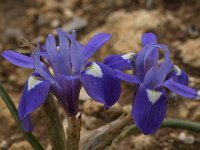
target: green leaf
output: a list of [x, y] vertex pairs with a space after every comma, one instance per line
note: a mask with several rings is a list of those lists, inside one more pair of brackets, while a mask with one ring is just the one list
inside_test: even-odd
[[[196, 133], [200, 133], [200, 123], [187, 120], [177, 119], [169, 118], [164, 120], [161, 126], [161, 128], [169, 128], [180, 129], [192, 131]], [[134, 134], [140, 133], [140, 131], [134, 123], [133, 125], [131, 125], [125, 128], [115, 140], [114, 143], [119, 143], [120, 141], [126, 137], [131, 135]]]
[[16, 122], [19, 127], [21, 130], [24, 136], [32, 146], [35, 150], [44, 150], [44, 148], [42, 146], [32, 133], [25, 132], [22, 128], [20, 121], [18, 117], [18, 112], [16, 107], [12, 100], [9, 96], [6, 91], [1, 84], [0, 82], [0, 96], [1, 94], [2, 99], [6, 105]]

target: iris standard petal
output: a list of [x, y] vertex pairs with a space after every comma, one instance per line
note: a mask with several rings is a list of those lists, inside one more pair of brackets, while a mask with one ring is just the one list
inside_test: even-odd
[[63, 65], [63, 61], [61, 64], [58, 52], [59, 50], [57, 49], [55, 37], [51, 34], [49, 34], [46, 40], [46, 44], [45, 42], [47, 53], [48, 53], [48, 57], [51, 64], [50, 64], [52, 67], [55, 75], [56, 75], [61, 72], [59, 71], [62, 70], [61, 67]]
[[197, 90], [194, 89], [189, 87], [176, 82], [171, 79], [170, 79], [166, 81], [165, 81], [163, 85], [164, 86], [172, 91], [177, 94], [187, 98], [196, 98], [197, 96]]
[[160, 50], [164, 52], [164, 58], [171, 56], [170, 55], [169, 50], [167, 46], [163, 44], [156, 44], [155, 47], [156, 47]]
[[83, 52], [82, 50], [83, 55], [85, 58], [87, 60], [91, 58], [97, 50], [101, 48], [111, 37], [111, 35], [106, 33], [99, 33], [95, 35], [94, 35], [84, 47]]
[[49, 88], [50, 86], [48, 82], [43, 80], [39, 77], [37, 73], [35, 73], [31, 75], [26, 82], [22, 96], [20, 100], [19, 107], [18, 106], [19, 117], [21, 121], [29, 115], [35, 110], [45, 101], [47, 97], [49, 92]]
[[15, 65], [25, 68], [32, 68], [33, 70], [34, 66], [31, 58], [27, 56], [21, 54], [13, 51], [12, 50], [8, 50], [4, 52], [3, 51], [2, 55], [5, 59], [9, 61]]
[[[142, 81], [144, 80], [145, 74], [148, 70], [145, 69], [148, 67], [144, 66], [147, 64], [146, 61], [153, 50], [155, 50], [156, 47], [155, 46], [151, 44], [152, 45], [147, 45], [143, 47], [141, 51], [137, 54], [136, 63], [136, 67], [137, 71], [136, 72], [137, 77]], [[153, 66], [150, 66], [147, 68], [151, 67]], [[156, 56], [155, 58], [157, 58]]]
[[71, 44], [70, 45], [70, 50], [71, 62], [73, 67], [75, 71], [75, 74], [79, 72], [82, 67], [83, 67], [85, 60], [81, 51], [82, 46], [79, 45], [81, 44], [76, 41], [75, 32], [75, 31], [73, 31], [71, 35], [65, 32], [64, 32], [66, 36], [70, 39]]
[[157, 72], [156, 79], [156, 83], [158, 87], [165, 81], [167, 76], [171, 71], [173, 67], [173, 65], [171, 60], [169, 56], [163, 59], [165, 60], [161, 63]]
[[105, 107], [109, 107], [116, 103], [119, 98], [120, 94], [121, 87], [120, 86], [120, 80], [115, 76], [115, 72], [107, 66], [103, 64], [94, 62], [90, 63], [89, 62], [87, 66], [85, 69], [80, 75], [80, 79], [82, 83], [82, 84], [89, 96], [90, 96], [95, 100], [105, 105]]
[[158, 48], [154, 48], [154, 50], [153, 48], [151, 52], [150, 50], [150, 53], [147, 52], [144, 60], [145, 64], [144, 66], [145, 70], [145, 72], [151, 68], [152, 66], [157, 67], [158, 64], [159, 54]]
[[161, 125], [162, 121], [163, 121], [166, 114], [167, 109], [166, 98], [165, 94], [159, 91], [156, 91], [148, 89], [143, 85], [141, 84], [137, 92], [133, 102], [132, 113], [134, 120], [134, 121], [139, 129], [146, 135], [154, 133]]
[[[143, 49], [145, 49], [145, 53], [144, 60], [145, 66], [149, 66], [151, 66], [147, 68], [150, 68], [153, 66], [150, 64], [154, 64], [157, 63], [159, 56], [159, 51], [164, 52], [164, 59], [167, 59], [165, 58], [170, 57], [169, 51], [167, 46], [163, 44], [150, 44], [146, 45]], [[145, 67], [146, 70], [147, 67]], [[150, 60], [152, 61], [149, 61]]]
[[[36, 53], [36, 55], [34, 51], [32, 51], [31, 58], [33, 62], [35, 68], [35, 72], [39, 73], [43, 78], [52, 82], [54, 82], [54, 80], [47, 68], [46, 65], [45, 65], [40, 61], [40, 51], [38, 47]], [[38, 57], [39, 59], [37, 59]]]
[[144, 83], [146, 87], [151, 88], [155, 88], [156, 82], [157, 68], [157, 66], [153, 66], [153, 67], [149, 69], [145, 76], [143, 83]]
[[70, 75], [72, 74], [71, 69], [70, 54], [69, 40], [68, 39], [65, 35], [63, 31], [61, 29], [57, 29], [59, 40], [59, 56], [60, 60], [59, 60], [62, 64], [61, 63], [61, 68], [60, 72], [65, 75]]
[[156, 44], [157, 42], [157, 38], [155, 34], [150, 32], [148, 33], [144, 33], [142, 36], [142, 45], [143, 47], [148, 44]]
[[123, 70], [121, 71], [126, 70], [133, 70], [133, 64], [134, 66], [133, 57], [135, 57], [136, 54], [134, 53], [128, 53], [130, 54], [121, 55], [115, 54], [117, 55], [109, 55], [109, 56], [105, 58], [103, 63], [110, 67], [110, 68], [114, 69]]
[[117, 77], [122, 80], [130, 83], [134, 83], [137, 84], [142, 82], [134, 75], [131, 75], [123, 73], [122, 71], [117, 70], [115, 71], [116, 73], [116, 77]]

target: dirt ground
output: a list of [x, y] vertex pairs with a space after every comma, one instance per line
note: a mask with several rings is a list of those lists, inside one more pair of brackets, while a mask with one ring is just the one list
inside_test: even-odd
[[[23, 37], [35, 44], [39, 40], [43, 43], [46, 36], [50, 33], [56, 33], [56, 28], [59, 27], [66, 31], [70, 31], [76, 29], [79, 39], [84, 43], [92, 36], [96, 33], [103, 31], [112, 34], [112, 38], [92, 59], [102, 61], [105, 56], [109, 54], [119, 53], [124, 54], [128, 52], [138, 52], [141, 47], [140, 41], [142, 33], [151, 31], [157, 34], [160, 43], [166, 43], [169, 47], [174, 63], [179, 66], [189, 74], [190, 78], [190, 86], [200, 89], [200, 0], [116, 0], [34, 0], [30, 1], [26, 0], [0, 0], [0, 54], [4, 51], [10, 49], [25, 53], [30, 49], [22, 48], [17, 43], [18, 38]], [[121, 142], [117, 144], [117, 150], [176, 150], [195, 150], [200, 149], [200, 135], [196, 133], [182, 130], [168, 129], [164, 128], [157, 131], [154, 135], [146, 136], [140, 134], [129, 136]], [[120, 99], [120, 104], [107, 112], [95, 102], [89, 100], [90, 98], [81, 93], [83, 115], [83, 120], [82, 135], [117, 118], [122, 114], [124, 110], [128, 110], [132, 100], [132, 86], [123, 84], [123, 92]], [[0, 99], [0, 149], [18, 150], [27, 150], [32, 147], [25, 141], [13, 119], [2, 101]], [[32, 70], [24, 69], [14, 66], [0, 57], [0, 81], [9, 93], [18, 107], [20, 96], [25, 82]], [[175, 99], [169, 99], [167, 118], [181, 118], [200, 122], [200, 102], [179, 97]], [[36, 111], [32, 116], [35, 127], [34, 134], [40, 139], [41, 143], [47, 147], [49, 142], [42, 124], [40, 111]], [[60, 110], [63, 118], [65, 117], [61, 107]]]

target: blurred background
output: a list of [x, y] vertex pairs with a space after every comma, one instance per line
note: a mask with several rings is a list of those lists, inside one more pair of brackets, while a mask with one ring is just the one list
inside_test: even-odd
[[[174, 63], [186, 71], [190, 77], [190, 86], [200, 89], [200, 0], [45, 0], [0, 0], [0, 53], [6, 50], [10, 49], [25, 53], [31, 51], [27, 48], [21, 48], [17, 42], [18, 38], [23, 37], [29, 41], [34, 45], [39, 40], [43, 43], [48, 33], [56, 34], [56, 28], [60, 27], [65, 31], [69, 32], [73, 29], [77, 30], [78, 38], [83, 44], [96, 33], [101, 32], [106, 32], [112, 34], [112, 39], [92, 58], [101, 62], [106, 55], [118, 53], [123, 54], [131, 52], [138, 52], [141, 47], [141, 37], [144, 32], [154, 32], [158, 37], [160, 43], [164, 43], [169, 46]], [[165, 129], [158, 130], [154, 135], [146, 136], [139, 134], [128, 137], [113, 147], [113, 149], [122, 150], [126, 149], [143, 150], [195, 150], [200, 149], [200, 135], [195, 133], [181, 130]], [[121, 95], [120, 102], [108, 111], [104, 111], [103, 107], [95, 102], [82, 91], [80, 98], [80, 110], [83, 112], [82, 135], [117, 118], [125, 112], [129, 112], [131, 108], [132, 95], [132, 86], [123, 83], [123, 92]], [[29, 143], [25, 141], [18, 128], [2, 101], [0, 99], [0, 149], [5, 150], [31, 150]], [[13, 99], [17, 107], [25, 81], [32, 71], [17, 67], [6, 61], [0, 56], [0, 81], [5, 87]], [[167, 117], [180, 118], [200, 122], [200, 103], [193, 100], [190, 100], [179, 97], [175, 97], [169, 100]], [[33, 114], [33, 121], [35, 125], [35, 129], [34, 134], [39, 138], [43, 145], [47, 147], [49, 142], [41, 120], [41, 115], [39, 110]], [[64, 117], [65, 115], [61, 107], [60, 112], [62, 116], [64, 125], [66, 124]]]

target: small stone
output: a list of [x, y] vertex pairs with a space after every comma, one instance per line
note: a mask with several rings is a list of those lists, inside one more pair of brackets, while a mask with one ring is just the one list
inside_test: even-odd
[[17, 28], [15, 28], [7, 27], [5, 30], [5, 36], [7, 37], [4, 37], [10, 39], [15, 38], [16, 39], [22, 36], [23, 36], [23, 31], [21, 29]]
[[17, 76], [13, 74], [11, 74], [8, 79], [9, 79], [10, 82], [13, 82], [17, 80]]
[[15, 143], [7, 150], [33, 150], [33, 149], [30, 144], [26, 141], [22, 141], [20, 142]]
[[7, 141], [3, 140], [4, 141], [1, 141], [0, 145], [0, 149], [5, 149], [9, 146], [8, 145]]
[[194, 38], [198, 37], [199, 35], [199, 31], [195, 25], [190, 25], [189, 27], [188, 25], [188, 30], [187, 31], [189, 35], [190, 36]]
[[88, 115], [92, 115], [93, 114], [101, 111], [102, 109], [103, 111], [103, 106], [100, 104], [94, 101], [88, 100], [90, 101], [86, 101], [83, 105], [83, 112]]
[[197, 98], [195, 99], [200, 100], [200, 90], [198, 90], [197, 93]]
[[151, 146], [152, 148], [155, 142], [156, 142], [154, 138], [151, 136], [140, 135], [136, 137], [135, 137], [132, 142], [133, 146], [134, 146], [134, 150], [146, 150], [151, 149]]
[[44, 14], [40, 14], [37, 19], [36, 24], [38, 26], [42, 26], [48, 24], [48, 23], [47, 19], [46, 19]]
[[172, 132], [172, 133], [169, 134], [171, 138], [174, 138], [172, 139], [177, 138], [177, 134], [176, 134]]
[[68, 18], [72, 18], [74, 14], [73, 13], [70, 9], [64, 9], [63, 12], [65, 17]]
[[82, 114], [82, 122], [85, 128], [88, 129], [94, 129], [98, 127], [100, 124], [101, 126], [101, 121], [95, 117], [91, 116], [88, 116], [84, 114]]
[[3, 48], [2, 43], [0, 43], [0, 52], [1, 52]]
[[73, 20], [72, 18], [72, 22], [71, 20], [70, 22], [65, 24], [62, 28], [64, 31], [69, 32], [73, 30], [81, 29], [87, 26], [88, 24], [88, 23], [85, 19], [77, 17], [76, 16]]
[[59, 26], [61, 22], [59, 21], [61, 20], [56, 19], [52, 21], [50, 25], [51, 25], [52, 28], [55, 28]]
[[132, 109], [132, 105], [130, 104], [128, 104], [122, 107], [122, 112], [126, 113], [126, 114], [130, 113]]
[[80, 92], [80, 96], [79, 97], [80, 101], [84, 101], [91, 100], [91, 98], [86, 92], [84, 88], [81, 88]]
[[200, 47], [200, 38], [193, 40], [188, 40], [186, 43], [179, 46], [178, 49], [180, 49], [181, 54], [180, 52], [180, 54], [181, 58], [185, 64], [187, 64], [193, 67], [198, 67], [199, 69], [200, 65], [200, 55], [199, 51]]
[[181, 132], [179, 136], [178, 135], [178, 140], [179, 140], [185, 144], [194, 144], [195, 140], [194, 136], [190, 135], [187, 135], [185, 132]]

